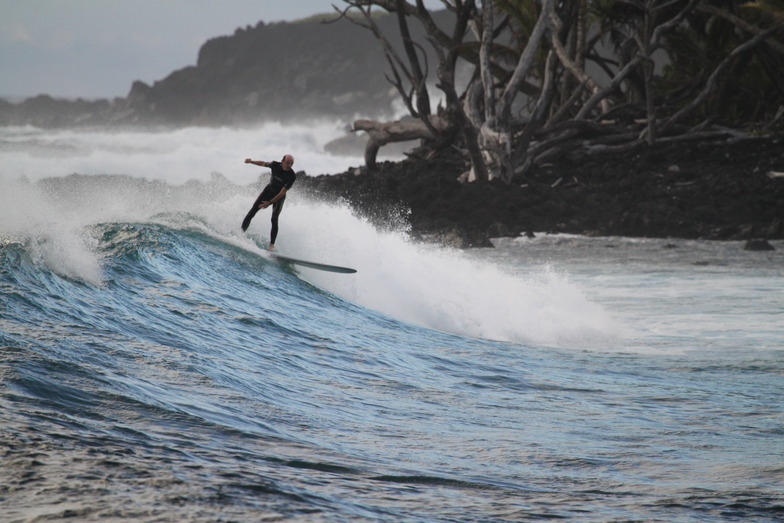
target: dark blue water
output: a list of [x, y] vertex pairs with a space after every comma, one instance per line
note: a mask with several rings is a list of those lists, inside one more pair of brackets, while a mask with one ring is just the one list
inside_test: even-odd
[[[346, 275], [316, 275], [273, 262], [261, 253], [196, 227], [140, 222], [106, 222], [86, 228], [92, 259], [82, 262], [52, 239], [5, 235], [0, 253], [0, 521], [54, 520], [231, 521], [518, 521], [558, 518], [598, 521], [782, 520], [784, 516], [784, 353], [764, 336], [764, 351], [742, 346], [747, 338], [725, 334], [717, 347], [708, 336], [646, 334], [645, 344], [632, 338], [601, 351], [589, 332], [584, 347], [576, 346], [574, 326], [564, 325], [570, 345], [488, 340], [404, 321], [332, 291], [353, 286]], [[613, 306], [641, 307], [626, 290], [588, 298]], [[652, 276], [666, 282], [666, 275], [647, 273], [634, 284], [624, 280], [615, 289], [645, 288]], [[597, 273], [575, 267], [573, 278], [588, 285]], [[524, 272], [527, 257], [510, 255], [503, 263]], [[357, 277], [383, 278], [362, 265]], [[453, 318], [470, 332], [472, 317]], [[679, 350], [633, 350], [669, 344]], [[562, 282], [550, 285], [551, 294], [562, 296]], [[769, 311], [771, 322], [782, 319], [781, 308]], [[704, 322], [703, 332], [713, 330], [712, 320]]]

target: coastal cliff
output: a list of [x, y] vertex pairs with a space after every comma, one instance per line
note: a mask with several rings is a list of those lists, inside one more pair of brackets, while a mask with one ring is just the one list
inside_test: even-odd
[[[210, 39], [200, 48], [196, 65], [184, 67], [149, 85], [141, 81], [134, 81], [126, 97], [109, 100], [64, 100], [41, 95], [16, 103], [0, 100], [0, 125], [32, 125], [40, 127], [186, 125], [250, 125], [265, 121], [323, 117], [351, 119], [355, 117], [384, 117], [392, 112], [397, 94], [385, 77], [386, 61], [381, 46], [369, 31], [344, 19], [325, 24], [324, 19], [336, 18], [334, 13], [296, 22], [264, 23], [237, 29], [234, 34]], [[400, 45], [394, 16], [380, 16], [376, 23], [390, 35], [392, 45]], [[415, 39], [422, 36], [412, 27]]]

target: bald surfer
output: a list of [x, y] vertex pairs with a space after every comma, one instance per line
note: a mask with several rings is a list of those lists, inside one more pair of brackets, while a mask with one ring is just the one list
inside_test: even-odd
[[253, 160], [249, 158], [245, 159], [245, 163], [270, 168], [272, 175], [269, 183], [262, 191], [245, 217], [242, 223], [242, 230], [246, 231], [258, 210], [272, 206], [270, 242], [267, 250], [275, 250], [275, 243], [278, 232], [278, 219], [283, 207], [287, 192], [292, 186], [296, 179], [296, 175], [292, 168], [295, 160], [292, 155], [286, 154], [280, 162], [274, 161], [270, 162]]

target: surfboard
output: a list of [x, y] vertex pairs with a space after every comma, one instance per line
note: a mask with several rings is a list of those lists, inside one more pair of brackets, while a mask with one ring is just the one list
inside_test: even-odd
[[299, 265], [310, 268], [324, 271], [349, 274], [350, 273], [355, 273], [358, 271], [352, 268], [332, 265], [299, 259], [281, 255], [275, 253], [271, 253], [272, 257], [281, 261]]

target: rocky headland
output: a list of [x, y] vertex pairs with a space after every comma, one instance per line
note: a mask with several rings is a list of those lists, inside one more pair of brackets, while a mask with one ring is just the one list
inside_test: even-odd
[[[385, 77], [386, 60], [381, 46], [371, 32], [344, 19], [326, 23], [336, 17], [334, 13], [296, 22], [264, 23], [237, 29], [233, 35], [216, 37], [205, 42], [200, 49], [196, 65], [185, 67], [150, 85], [141, 81], [133, 82], [127, 97], [108, 100], [72, 100], [56, 99], [44, 94], [15, 103], [0, 100], [0, 125], [32, 125], [45, 128], [104, 126], [187, 126], [253, 125], [270, 120], [290, 121], [301, 118], [328, 117], [350, 119], [360, 115], [364, 117], [381, 117], [391, 114], [397, 94]], [[400, 47], [395, 17], [387, 16], [378, 18], [379, 27], [388, 34], [392, 45]], [[412, 38], [423, 38], [421, 30], [413, 27]], [[444, 11], [434, 15], [439, 21], [448, 14]]]

